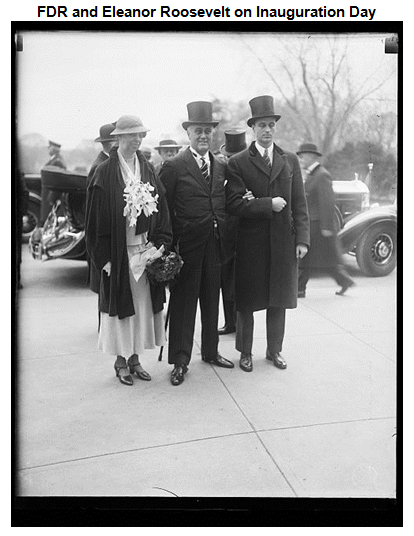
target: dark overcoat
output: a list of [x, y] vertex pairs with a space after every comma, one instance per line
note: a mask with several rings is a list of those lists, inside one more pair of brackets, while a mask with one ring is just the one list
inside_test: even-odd
[[[117, 316], [121, 319], [135, 314], [129, 279], [129, 263], [126, 242], [126, 218], [123, 214], [125, 203], [123, 196], [125, 185], [119, 166], [117, 147], [110, 151], [110, 158], [97, 167], [90, 186], [89, 205], [86, 227], [86, 241], [87, 251], [95, 266], [101, 272], [101, 277], [99, 297], [99, 310], [112, 316]], [[153, 242], [159, 248], [163, 243], [168, 249], [172, 240], [171, 224], [163, 186], [157, 179], [152, 166], [138, 150], [137, 154], [140, 166], [142, 182], [150, 182], [155, 188], [153, 195], [158, 194], [158, 211], [147, 217], [143, 214], [138, 218], [136, 226], [136, 235], [148, 230], [148, 240]], [[151, 287], [151, 293], [154, 313], [161, 311], [165, 300], [165, 291], [163, 287]], [[110, 277], [102, 269], [109, 260], [112, 264]]]
[[[332, 183], [332, 178], [329, 172], [319, 164], [309, 173], [305, 174], [305, 192], [307, 200], [310, 222], [310, 236], [311, 242], [309, 252], [304, 258], [300, 260], [300, 267], [323, 268], [335, 267], [340, 261], [340, 254], [336, 240], [335, 213], [335, 201]], [[330, 237], [324, 237], [320, 230], [328, 230], [334, 234]]]
[[198, 165], [188, 148], [172, 159], [165, 162], [161, 168], [159, 177], [165, 187], [167, 200], [170, 210], [174, 239], [174, 245], [178, 246], [180, 254], [186, 257], [192, 252], [199, 251], [207, 242], [211, 235], [216, 220], [222, 246], [227, 226], [226, 215], [226, 202], [224, 186], [225, 178], [225, 164], [221, 162], [210, 153], [211, 173], [211, 189], [204, 178]]
[[[231, 157], [228, 162], [226, 177], [227, 181], [226, 189], [228, 210], [239, 217], [236, 247], [236, 264], [235, 287], [236, 308], [240, 311], [247, 310], [257, 311], [271, 307], [293, 308], [297, 307], [297, 270], [296, 245], [301, 244], [309, 246], [309, 219], [301, 172], [297, 156], [274, 145], [272, 170], [268, 168], [253, 142], [249, 148]], [[272, 197], [282, 196], [288, 204], [279, 212], [272, 211]], [[241, 199], [248, 189], [255, 195], [253, 200]]]
[[[89, 203], [90, 187], [95, 171], [99, 164], [107, 160], [109, 157], [105, 152], [101, 151], [93, 163], [91, 167], [88, 175], [86, 181], [86, 188], [87, 186], [86, 196], [85, 223], [88, 219]], [[100, 286], [100, 272], [94, 265], [90, 258], [88, 256], [88, 278], [87, 282], [89, 286], [92, 291], [99, 294]]]

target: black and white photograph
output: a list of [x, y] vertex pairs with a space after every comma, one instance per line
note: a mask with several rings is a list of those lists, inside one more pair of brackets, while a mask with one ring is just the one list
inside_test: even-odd
[[254, 498], [281, 499], [396, 499], [397, 487], [397, 205], [399, 181], [398, 135], [399, 77], [398, 32], [352, 31], [352, 24], [340, 31], [301, 30], [277, 31], [220, 25], [220, 31], [175, 26], [153, 31], [151, 25], [99, 30], [99, 25], [74, 26], [18, 29], [15, 34], [16, 248], [15, 277], [16, 329], [16, 442], [15, 481], [17, 497]]

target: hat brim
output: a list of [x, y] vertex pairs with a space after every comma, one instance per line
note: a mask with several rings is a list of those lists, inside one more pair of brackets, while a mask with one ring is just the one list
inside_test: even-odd
[[298, 151], [295, 153], [299, 156], [300, 154], [304, 154], [308, 153], [315, 154], [318, 156], [323, 156], [320, 152], [309, 150], [306, 150], [302, 151]]
[[94, 140], [96, 142], [107, 142], [114, 141], [113, 138], [107, 137], [109, 138], [101, 138], [99, 137]]
[[276, 114], [265, 114], [267, 115], [262, 115], [253, 117], [248, 119], [247, 124], [250, 128], [251, 127], [253, 126], [255, 121], [258, 119], [266, 117], [274, 117], [276, 122], [281, 118], [281, 116]]
[[162, 149], [167, 149], [172, 148], [179, 149], [183, 147], [180, 145], [161, 145], [163, 146], [158, 146], [153, 148], [157, 150]]
[[112, 136], [126, 134], [140, 133], [149, 132], [150, 129], [149, 129], [144, 126], [139, 126], [141, 127], [133, 127], [125, 129], [115, 129], [110, 135]]
[[216, 127], [219, 123], [219, 121], [187, 121], [182, 123], [182, 127], [186, 130], [187, 130], [188, 126], [193, 125], [210, 125], [214, 127]]

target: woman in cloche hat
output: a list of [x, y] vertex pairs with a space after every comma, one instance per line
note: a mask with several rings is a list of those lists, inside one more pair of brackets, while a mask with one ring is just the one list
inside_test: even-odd
[[150, 376], [141, 366], [139, 356], [144, 350], [164, 345], [165, 341], [164, 323], [162, 313], [165, 296], [164, 288], [152, 288], [148, 281], [145, 269], [146, 264], [158, 257], [170, 246], [172, 239], [171, 225], [163, 188], [156, 177], [153, 167], [138, 150], [148, 130], [139, 117], [124, 114], [117, 122], [110, 136], [117, 137], [119, 146], [111, 149], [109, 159], [97, 166], [90, 188], [90, 200], [86, 228], [87, 251], [97, 269], [101, 271], [101, 280], [99, 296], [99, 306], [101, 317], [98, 346], [102, 352], [117, 355], [114, 367], [116, 376], [123, 385], [133, 385], [133, 375], [142, 380], [151, 380]]

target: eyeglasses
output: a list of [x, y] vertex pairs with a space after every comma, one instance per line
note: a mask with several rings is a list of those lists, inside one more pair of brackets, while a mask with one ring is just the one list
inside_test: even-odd
[[199, 135], [203, 134], [203, 133], [207, 135], [211, 135], [213, 131], [213, 129], [209, 127], [205, 128], [200, 127], [196, 127], [194, 130], [195, 134]]

